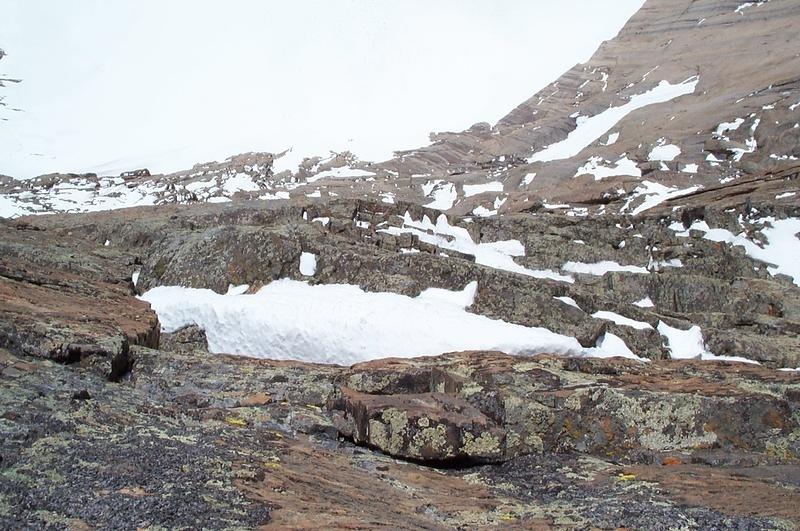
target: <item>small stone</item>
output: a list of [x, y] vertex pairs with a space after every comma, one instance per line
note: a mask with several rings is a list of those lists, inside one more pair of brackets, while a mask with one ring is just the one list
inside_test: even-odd
[[82, 389], [82, 390], [74, 392], [72, 395], [72, 399], [77, 400], [88, 400], [92, 399], [91, 395], [89, 393], [86, 389]]

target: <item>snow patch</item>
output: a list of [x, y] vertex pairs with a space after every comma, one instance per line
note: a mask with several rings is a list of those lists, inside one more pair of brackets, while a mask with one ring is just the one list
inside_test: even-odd
[[695, 76], [675, 85], [663, 79], [656, 87], [644, 93], [632, 96], [629, 102], [617, 107], [612, 107], [594, 116], [585, 119], [563, 140], [553, 144], [534, 154], [528, 159], [528, 163], [537, 162], [544, 162], [572, 158], [609, 131], [620, 121], [633, 111], [654, 104], [666, 102], [681, 96], [693, 93], [699, 81], [699, 77]]
[[648, 269], [639, 266], [625, 265], [621, 265], [614, 261], [602, 261], [594, 263], [573, 262], [571, 261], [566, 263], [562, 266], [562, 270], [574, 273], [585, 274], [597, 276], [601, 276], [609, 272], [626, 272], [644, 274], [649, 274]]
[[[658, 161], [667, 162], [672, 161], [682, 153], [679, 147], [673, 144], [660, 143], [652, 149], [648, 156], [648, 161]], [[663, 138], [658, 142], [664, 142]]]
[[426, 183], [423, 187], [424, 195], [432, 197], [434, 201], [424, 206], [438, 210], [450, 210], [457, 199], [457, 192], [454, 184], [440, 180]]
[[758, 365], [758, 362], [741, 357], [735, 356], [717, 356], [708, 351], [704, 341], [700, 327], [695, 325], [687, 330], [683, 330], [671, 327], [662, 321], [660, 321], [657, 328], [658, 332], [665, 337], [670, 353], [671, 359], [694, 359], [706, 361], [730, 361], [754, 364]]
[[253, 294], [221, 295], [207, 289], [176, 287], [156, 287], [139, 297], [150, 303], [158, 316], [164, 332], [172, 332], [193, 323], [205, 330], [210, 351], [274, 359], [291, 359], [322, 363], [349, 364], [386, 357], [413, 357], [469, 350], [497, 350], [511, 354], [528, 355], [547, 353], [562, 355], [607, 357], [617, 355], [632, 356], [614, 340], [586, 350], [574, 338], [554, 333], [546, 329], [517, 325], [464, 311], [474, 300], [477, 285], [474, 281], [460, 291], [430, 289], [413, 298], [392, 293], [368, 293], [353, 285], [316, 285], [285, 279], [272, 282]]
[[372, 177], [376, 175], [375, 173], [347, 166], [343, 166], [318, 173], [315, 175], [307, 178], [306, 182], [313, 183], [327, 178], [332, 179], [354, 179]]
[[[704, 238], [716, 242], [724, 242], [729, 244], [743, 247], [747, 255], [755, 259], [772, 265], [767, 268], [768, 272], [772, 275], [784, 274], [792, 278], [795, 284], [800, 286], [800, 240], [797, 235], [800, 231], [800, 218], [789, 218], [777, 220], [773, 217], [765, 217], [755, 222], [764, 226], [759, 231], [767, 241], [763, 247], [747, 238], [745, 233], [736, 235], [725, 229], [718, 228], [714, 229], [710, 228], [706, 222], [701, 220], [696, 221], [685, 231], [679, 232], [677, 236], [688, 236], [688, 231], [693, 229], [704, 232]], [[673, 230], [684, 229], [681, 224], [674, 224], [670, 226]]]
[[495, 181], [489, 183], [473, 185], [463, 185], [463, 188], [465, 197], [471, 197], [482, 193], [489, 192], [503, 192], [503, 184], [499, 182]]
[[594, 318], [608, 320], [620, 325], [628, 326], [639, 330], [652, 329], [654, 328], [648, 323], [631, 319], [617, 313], [609, 311], [598, 311], [591, 315]]
[[307, 276], [312, 276], [316, 274], [317, 264], [316, 255], [308, 252], [302, 252], [300, 257], [299, 270], [302, 275]]
[[641, 177], [641, 170], [637, 167], [636, 163], [628, 158], [626, 154], [619, 158], [613, 167], [604, 165], [611, 163], [601, 157], [592, 156], [586, 163], [586, 164], [578, 169], [574, 177], [578, 177], [584, 175], [592, 175], [596, 181], [615, 176], [628, 176]]
[[435, 224], [426, 215], [419, 221], [414, 220], [407, 211], [403, 217], [403, 227], [388, 227], [377, 231], [397, 235], [407, 233], [416, 234], [421, 241], [435, 245], [444, 250], [453, 250], [474, 256], [476, 263], [490, 267], [517, 273], [537, 278], [542, 278], [571, 283], [575, 280], [570, 276], [560, 274], [550, 270], [535, 270], [527, 268], [516, 263], [512, 258], [525, 256], [525, 247], [517, 240], [508, 240], [486, 243], [475, 243], [468, 231], [462, 227], [450, 225], [445, 214], [439, 215]]

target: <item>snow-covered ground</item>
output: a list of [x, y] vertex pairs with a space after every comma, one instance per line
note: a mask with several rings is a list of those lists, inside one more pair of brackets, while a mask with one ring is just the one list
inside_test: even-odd
[[292, 359], [313, 362], [347, 364], [387, 357], [411, 357], [469, 350], [497, 350], [512, 354], [529, 355], [540, 353], [581, 356], [605, 357], [618, 356], [636, 358], [621, 339], [611, 333], [600, 339], [596, 348], [583, 348], [575, 338], [557, 334], [543, 328], [527, 327], [492, 319], [465, 311], [473, 302], [477, 287], [477, 282], [470, 283], [461, 292], [430, 288], [414, 298], [392, 293], [368, 293], [353, 285], [316, 285], [285, 279], [270, 283], [254, 294], [244, 294], [247, 286], [233, 287], [224, 296], [210, 290], [178, 287], [156, 287], [140, 297], [152, 305], [165, 332], [170, 332], [192, 323], [206, 330], [210, 351], [276, 359]]
[[[576, 63], [587, 60], [602, 41], [612, 38], [644, 0], [594, 2], [587, 0], [473, 3], [465, 10], [460, 0], [384, 2], [355, 1], [347, 3], [312, 0], [277, 2], [241, 0], [229, 4], [189, 0], [156, 1], [50, 2], [3, 0], [0, 19], [0, 45], [8, 54], [0, 64], [4, 76], [23, 79], [1, 90], [6, 97], [0, 123], [0, 173], [22, 178], [53, 172], [93, 172], [111, 174], [142, 167], [158, 173], [175, 171], [247, 151], [293, 152], [283, 162], [290, 167], [304, 157], [351, 150], [363, 160], [390, 159], [393, 150], [427, 145], [429, 131], [462, 130], [479, 121], [494, 121]], [[463, 79], [480, 63], [481, 75]]]

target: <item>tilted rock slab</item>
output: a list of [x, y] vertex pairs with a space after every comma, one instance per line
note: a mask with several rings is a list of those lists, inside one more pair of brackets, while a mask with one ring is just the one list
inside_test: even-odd
[[434, 393], [386, 395], [371, 395], [343, 388], [341, 397], [331, 400], [328, 405], [333, 417], [334, 424], [341, 434], [359, 444], [365, 444], [397, 457], [415, 460], [434, 461], [496, 461], [502, 459], [505, 442], [505, 432], [479, 410], [462, 399], [442, 393]]

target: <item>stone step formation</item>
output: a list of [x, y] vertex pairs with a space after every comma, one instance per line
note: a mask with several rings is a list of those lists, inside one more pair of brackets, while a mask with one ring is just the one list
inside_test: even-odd
[[[118, 176], [54, 174], [23, 181], [0, 175], [0, 528], [375, 528], [639, 528], [790, 529], [800, 524], [800, 237], [800, 43], [793, 28], [800, 25], [800, 4], [791, 0], [748, 2], [648, 0], [615, 39], [494, 124], [476, 124], [464, 132], [432, 134], [431, 144], [379, 162], [361, 161], [353, 154], [248, 153], [163, 176], [137, 167]], [[566, 352], [504, 352], [482, 349], [385, 358], [365, 323], [344, 347], [305, 315], [269, 327], [270, 341], [284, 342], [288, 356], [221, 350], [218, 345], [247, 344], [249, 332], [220, 319], [219, 305], [169, 315], [147, 295], [163, 285], [206, 290], [229, 307], [278, 280], [317, 287], [347, 284], [375, 297], [402, 296], [421, 303], [462, 304], [468, 313], [506, 325], [548, 331], [572, 342]], [[322, 364], [334, 351], [352, 353], [347, 364]], [[419, 338], [402, 337], [410, 353]]]

